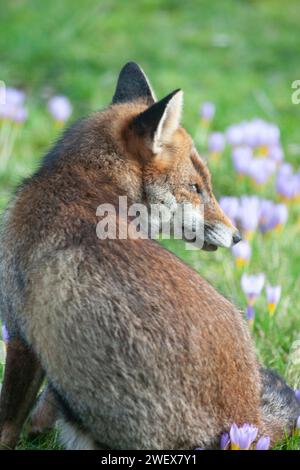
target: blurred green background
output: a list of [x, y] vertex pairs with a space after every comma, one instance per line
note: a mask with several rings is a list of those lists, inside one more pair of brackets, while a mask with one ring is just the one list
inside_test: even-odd
[[[149, 77], [159, 98], [179, 87], [185, 91], [184, 124], [192, 135], [196, 134], [199, 124], [198, 110], [202, 101], [213, 101], [217, 108], [213, 129], [223, 131], [229, 124], [257, 117], [279, 124], [286, 158], [297, 169], [300, 163], [300, 107], [291, 103], [291, 82], [300, 78], [299, 65], [299, 36], [300, 0], [284, 2], [272, 0], [240, 1], [185, 0], [141, 0], [137, 2], [94, 0], [53, 0], [49, 2], [34, 0], [11, 0], [1, 5], [0, 28], [0, 77], [7, 85], [21, 88], [27, 92], [26, 104], [29, 111], [28, 119], [19, 130], [7, 168], [0, 176], [0, 208], [4, 207], [13, 189], [22, 178], [32, 173], [40, 158], [59, 134], [47, 110], [47, 100], [54, 94], [65, 94], [72, 103], [74, 110], [71, 120], [107, 105], [111, 99], [120, 68], [129, 60], [138, 61]], [[274, 233], [268, 237], [256, 236], [253, 242], [253, 254], [248, 272], [265, 272], [270, 283], [283, 285], [283, 297], [273, 320], [268, 317], [263, 300], [259, 300], [253, 333], [260, 358], [267, 365], [277, 369], [285, 375], [291, 345], [300, 333], [299, 309], [300, 293], [299, 207], [292, 207], [288, 225], [280, 235]], [[231, 253], [221, 249], [215, 253], [187, 252], [179, 242], [163, 242], [183, 258], [243, 309], [245, 300], [240, 288], [240, 273], [235, 268]], [[211, 166], [215, 195], [253, 193], [253, 188], [244, 182], [237, 182], [229, 154], [225, 154], [221, 161]], [[34, 444], [24, 441], [23, 447], [44, 448], [55, 446], [55, 436]], [[276, 199], [273, 187], [267, 187], [263, 195]], [[288, 440], [284, 445], [291, 449], [296, 443]]]

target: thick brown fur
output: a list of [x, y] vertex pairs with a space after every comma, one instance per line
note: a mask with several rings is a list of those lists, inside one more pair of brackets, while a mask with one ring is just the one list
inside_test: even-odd
[[[198, 155], [188, 134], [181, 126], [173, 132], [171, 141], [164, 143], [159, 154], [155, 156], [148, 144], [150, 137], [138, 128], [136, 118], [149, 107], [139, 98], [133, 102], [114, 104], [82, 121], [69, 130], [46, 158], [39, 171], [19, 188], [5, 215], [2, 233], [0, 283], [3, 318], [11, 336], [22, 337], [34, 352], [61, 402], [74, 436], [65, 442], [68, 448], [157, 449], [174, 449], [216, 446], [220, 434], [233, 423], [251, 423], [275, 437], [270, 428], [265, 429], [260, 405], [262, 392], [259, 368], [247, 327], [240, 312], [192, 269], [152, 240], [131, 239], [99, 240], [96, 234], [97, 219], [96, 210], [101, 203], [110, 203], [117, 207], [118, 195], [127, 195], [130, 201], [148, 203], [170, 193], [178, 203], [188, 201], [195, 205], [205, 196], [205, 219], [210, 227], [220, 222], [234, 233], [234, 228], [219, 207], [213, 195], [208, 170]], [[201, 188], [201, 194], [196, 194], [188, 189], [195, 183]], [[285, 430], [277, 422], [276, 437]]]

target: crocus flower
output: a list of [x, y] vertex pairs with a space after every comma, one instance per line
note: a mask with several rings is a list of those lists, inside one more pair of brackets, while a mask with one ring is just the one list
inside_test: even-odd
[[262, 137], [261, 139], [262, 131], [263, 121], [259, 120], [260, 119], [256, 119], [252, 121], [250, 121], [245, 123], [244, 128], [244, 142], [248, 145], [253, 148], [258, 147], [262, 142]]
[[259, 214], [259, 227], [262, 232], [266, 232], [269, 229], [270, 221], [273, 218], [274, 208], [275, 205], [273, 201], [266, 199], [261, 199], [260, 203]]
[[286, 205], [282, 203], [275, 206], [272, 220], [273, 228], [279, 229], [280, 228], [285, 224], [288, 218], [288, 209]]
[[287, 200], [291, 200], [296, 198], [300, 191], [300, 181], [299, 174], [294, 174], [292, 166], [290, 164], [284, 163], [279, 168], [277, 177], [276, 182], [276, 189], [278, 193], [282, 198]]
[[242, 289], [246, 296], [249, 305], [253, 305], [254, 302], [256, 298], [260, 295], [264, 285], [265, 281], [265, 276], [262, 272], [256, 275], [247, 275], [245, 272], [242, 276], [241, 281], [241, 285]]
[[288, 218], [288, 210], [286, 204], [274, 204], [272, 201], [263, 199], [261, 201], [260, 208], [259, 227], [262, 233], [275, 229], [277, 230], [281, 229], [286, 222]]
[[279, 128], [275, 125], [262, 120], [263, 119], [254, 119], [250, 121], [244, 121], [238, 124], [234, 124], [227, 129], [226, 134], [228, 143], [234, 147], [244, 145], [251, 147], [253, 149], [257, 149], [259, 154], [265, 156], [269, 154], [269, 147], [279, 145], [280, 137], [280, 133]]
[[300, 191], [300, 171], [294, 175], [294, 199], [295, 201], [299, 201]]
[[25, 93], [21, 90], [15, 89], [17, 88], [12, 88], [8, 87], [5, 92], [5, 103], [0, 105], [0, 118], [7, 119], [20, 123], [25, 121], [27, 117], [27, 111], [24, 107]]
[[237, 147], [243, 145], [244, 135], [244, 130], [243, 125], [239, 124], [237, 124], [230, 126], [226, 131], [226, 137], [228, 144], [234, 147]]
[[231, 427], [230, 432], [231, 450], [248, 450], [256, 438], [257, 437], [258, 429], [250, 424], [245, 424], [241, 427], [238, 427], [235, 423]]
[[259, 198], [255, 196], [242, 196], [240, 199], [240, 203], [238, 215], [237, 217], [246, 238], [250, 239], [253, 233], [257, 228], [259, 221]]
[[7, 345], [9, 340], [9, 336], [8, 331], [5, 325], [2, 325], [2, 334], [4, 354], [6, 351]]
[[251, 326], [253, 325], [255, 313], [253, 305], [248, 304], [246, 308], [246, 317], [248, 321], [250, 327]]
[[300, 169], [297, 174], [296, 174], [294, 178], [295, 178], [295, 183], [294, 181], [295, 189], [295, 194], [294, 196], [296, 200], [299, 200], [300, 196]]
[[254, 148], [258, 149], [260, 155], [266, 156], [268, 149], [268, 145], [273, 145], [277, 143], [280, 135], [278, 127], [261, 119], [254, 119], [251, 121], [247, 121], [244, 131], [245, 135], [244, 139], [247, 144]]
[[299, 390], [295, 390], [295, 394], [296, 398], [300, 401], [300, 388]]
[[282, 147], [279, 145], [274, 145], [269, 148], [269, 152], [268, 154], [269, 158], [277, 164], [279, 164], [283, 161], [284, 157], [284, 153]]
[[8, 331], [5, 325], [2, 325], [2, 337], [4, 342], [7, 343], [8, 343], [9, 339], [9, 336]]
[[63, 96], [54, 96], [49, 100], [48, 104], [48, 108], [53, 117], [57, 122], [62, 123], [66, 121], [70, 116], [72, 112], [72, 107], [67, 97]]
[[212, 119], [213, 119], [215, 112], [215, 105], [211, 102], [204, 102], [201, 107], [199, 111], [199, 113], [201, 118], [201, 122], [205, 125], [209, 124]]
[[261, 185], [265, 184], [269, 179], [272, 173], [274, 173], [274, 172], [276, 168], [276, 164], [272, 160], [264, 159], [253, 158], [249, 163], [248, 170], [246, 173], [254, 180], [256, 184]]
[[209, 135], [208, 140], [208, 148], [210, 153], [212, 157], [218, 157], [223, 150], [224, 150], [225, 144], [225, 140], [224, 135], [220, 132], [214, 132]]
[[280, 130], [278, 126], [274, 124], [269, 123], [265, 123], [264, 136], [264, 144], [268, 146], [268, 147], [276, 145], [278, 145], [280, 140]]
[[220, 447], [223, 451], [224, 450], [228, 449], [230, 442], [230, 438], [229, 433], [226, 432], [222, 434], [220, 440]]
[[262, 156], [267, 156], [269, 152], [269, 146], [273, 146], [278, 144], [280, 139], [280, 132], [279, 127], [275, 125], [259, 119], [257, 119], [251, 122], [256, 128], [256, 140], [255, 145], [258, 149], [258, 154]]
[[281, 197], [285, 200], [291, 200], [296, 197], [297, 191], [297, 182], [293, 175], [289, 176], [291, 175], [278, 174], [276, 181], [276, 190]]
[[285, 163], [280, 166], [278, 173], [279, 176], [292, 176], [293, 174], [293, 169], [290, 163]]
[[27, 109], [22, 106], [23, 107], [18, 107], [12, 115], [12, 119], [17, 123], [22, 123], [27, 119], [28, 113]]
[[244, 240], [243, 240], [238, 243], [232, 247], [232, 252], [235, 258], [237, 267], [241, 267], [245, 265], [249, 260], [251, 256], [251, 247], [248, 241]]
[[267, 296], [268, 308], [270, 316], [273, 316], [281, 296], [281, 286], [272, 286], [268, 285], [270, 286], [266, 286], [266, 292]]
[[243, 175], [247, 174], [252, 160], [253, 154], [253, 152], [251, 148], [247, 147], [237, 147], [233, 149], [232, 154], [232, 160], [234, 168], [238, 174]]
[[239, 212], [239, 199], [236, 197], [226, 196], [222, 196], [219, 201], [219, 204], [222, 209], [225, 213], [231, 220], [234, 224], [235, 222]]
[[25, 92], [21, 90], [12, 87], [8, 87], [7, 86], [5, 95], [6, 101], [6, 102], [12, 104], [16, 106], [19, 106], [23, 104], [25, 99]]
[[268, 436], [263, 436], [259, 438], [255, 447], [255, 450], [268, 450], [270, 446], [270, 437]]
[[300, 415], [297, 419], [296, 424], [297, 431], [298, 430], [300, 430]]

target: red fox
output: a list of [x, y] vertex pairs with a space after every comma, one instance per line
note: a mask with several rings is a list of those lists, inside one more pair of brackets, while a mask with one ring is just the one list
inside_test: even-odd
[[[51, 405], [59, 407], [59, 423], [63, 445], [68, 449], [185, 449], [218, 447], [219, 436], [233, 424], [251, 423], [270, 436], [273, 442], [294, 426], [300, 407], [291, 389], [272, 372], [260, 368], [247, 327], [241, 313], [192, 269], [152, 239], [131, 238], [99, 239], [96, 232], [98, 206], [107, 203], [117, 208], [119, 196], [126, 196], [131, 203], [162, 204], [171, 212], [180, 204], [190, 203], [190, 224], [204, 223], [204, 249], [213, 250], [220, 246], [229, 247], [240, 240], [239, 233], [222, 211], [213, 195], [209, 171], [197, 152], [190, 136], [180, 125], [183, 95], [179, 89], [157, 102], [146, 75], [136, 63], [129, 63], [122, 68], [111, 106], [74, 125], [68, 130], [44, 159], [38, 171], [18, 188], [4, 216], [0, 245], [0, 282], [1, 314], [10, 336], [0, 407], [0, 441], [2, 448], [14, 448], [45, 376], [48, 380]], [[119, 227], [129, 222], [118, 217]]]

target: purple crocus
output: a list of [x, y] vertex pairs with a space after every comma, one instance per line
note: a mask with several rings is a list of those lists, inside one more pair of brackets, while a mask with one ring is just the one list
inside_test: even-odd
[[295, 186], [295, 197], [298, 201], [299, 200], [300, 194], [300, 169], [297, 174], [296, 174], [294, 178], [295, 180], [294, 184]]
[[241, 285], [242, 289], [246, 296], [247, 297], [248, 305], [253, 305], [254, 302], [257, 297], [261, 294], [265, 281], [265, 276], [262, 272], [256, 275], [249, 275], [245, 273], [242, 276], [241, 281]]
[[8, 87], [6, 88], [5, 97], [6, 103], [9, 103], [16, 106], [20, 106], [23, 105], [25, 98], [25, 92], [19, 89], [17, 89], [12, 87]]
[[295, 395], [298, 401], [300, 401], [300, 389], [296, 390], [295, 391]]
[[284, 157], [284, 153], [282, 147], [279, 145], [274, 145], [269, 148], [269, 152], [268, 154], [269, 158], [277, 164], [279, 164], [283, 161]]
[[274, 211], [274, 207], [275, 205], [273, 201], [266, 199], [261, 199], [260, 203], [259, 212], [259, 224], [261, 231], [265, 232], [268, 228], [264, 229], [268, 225], [270, 220], [273, 216]]
[[239, 199], [236, 197], [226, 196], [222, 196], [219, 201], [219, 204], [222, 209], [226, 215], [230, 218], [233, 223], [235, 223], [239, 212]]
[[259, 220], [259, 198], [255, 196], [241, 196], [240, 201], [239, 211], [237, 217], [239, 221], [241, 227], [244, 232], [246, 238], [251, 238], [251, 236], [258, 226]]
[[284, 199], [290, 200], [295, 199], [300, 192], [300, 178], [299, 173], [295, 174], [293, 173], [293, 169], [291, 165], [287, 163], [283, 163], [279, 168], [277, 177], [276, 182], [276, 189], [279, 195]]
[[263, 436], [259, 438], [255, 447], [255, 450], [269, 450], [270, 444], [270, 437], [268, 436]]
[[275, 229], [279, 230], [286, 222], [288, 218], [288, 210], [286, 204], [274, 204], [271, 200], [262, 199], [260, 205], [259, 227], [262, 233]]
[[258, 148], [261, 155], [266, 155], [267, 151], [267, 147], [272, 143], [277, 143], [278, 133], [275, 125], [269, 123], [261, 119], [257, 118], [247, 122], [244, 130], [245, 136], [245, 142], [253, 148]]
[[267, 130], [266, 136], [267, 136], [266, 142], [268, 146], [277, 145], [279, 145], [280, 139], [280, 130], [278, 126], [275, 125], [277, 124], [269, 124]]
[[271, 146], [278, 145], [280, 141], [280, 130], [278, 126], [274, 124], [270, 123], [265, 123], [264, 130], [264, 144], [269, 147]]
[[238, 243], [232, 247], [232, 252], [235, 258], [237, 267], [241, 267], [245, 265], [249, 260], [251, 256], [251, 247], [248, 241], [247, 240], [243, 240]]
[[0, 105], [0, 119], [11, 119], [11, 117], [13, 113], [15, 107], [12, 105], [6, 102], [5, 103]]
[[210, 102], [204, 102], [201, 107], [199, 111], [200, 116], [202, 120], [206, 122], [210, 122], [213, 118], [215, 113], [215, 107], [214, 103]]
[[266, 293], [267, 297], [268, 309], [270, 316], [273, 316], [280, 299], [281, 295], [281, 286], [272, 286], [268, 285], [270, 286], [266, 286]]
[[291, 200], [296, 197], [297, 191], [297, 182], [293, 175], [289, 176], [291, 175], [278, 174], [276, 181], [276, 190], [279, 195], [285, 200]]
[[265, 184], [269, 179], [272, 174], [275, 170], [276, 168], [276, 164], [272, 160], [266, 159], [253, 158], [249, 163], [248, 170], [246, 173], [254, 180], [256, 184], [261, 185]]
[[27, 118], [28, 114], [28, 113], [27, 109], [22, 106], [23, 107], [18, 107], [12, 115], [12, 117], [13, 121], [19, 124], [23, 123]]
[[209, 135], [208, 140], [208, 148], [210, 152], [210, 153], [219, 155], [224, 149], [225, 145], [225, 139], [223, 133], [219, 132], [213, 132]]
[[261, 119], [254, 119], [250, 121], [244, 121], [238, 124], [234, 124], [227, 129], [226, 134], [228, 143], [234, 147], [245, 145], [250, 147], [253, 149], [258, 149], [259, 155], [267, 156], [271, 147], [279, 146], [280, 140], [280, 131], [277, 125], [265, 121]]
[[253, 443], [257, 436], [258, 430], [256, 427], [249, 424], [245, 424], [239, 428], [235, 423], [231, 427], [230, 432], [231, 450], [246, 450], [250, 449], [251, 444]]
[[286, 205], [282, 203], [281, 204], [277, 204], [274, 209], [273, 217], [272, 219], [273, 227], [279, 229], [277, 228], [281, 228], [287, 221], [288, 217], [288, 209]]
[[54, 96], [49, 100], [48, 104], [48, 108], [53, 117], [57, 122], [62, 123], [66, 121], [70, 116], [72, 112], [72, 107], [67, 97], [63, 96]]
[[229, 433], [226, 432], [222, 434], [220, 440], [220, 446], [221, 450], [227, 450], [229, 446], [230, 442], [230, 438]]
[[279, 143], [280, 133], [279, 129], [276, 125], [272, 124], [260, 119], [255, 119], [248, 124], [251, 126], [253, 126], [255, 131], [254, 136], [254, 143], [253, 141], [254, 146], [258, 148], [261, 155], [266, 156], [268, 153], [268, 148]]
[[297, 419], [296, 424], [297, 431], [298, 430], [300, 430], [300, 415]]
[[234, 124], [229, 127], [226, 131], [226, 137], [228, 144], [234, 147], [237, 147], [243, 145], [244, 141], [244, 129], [242, 124]]
[[278, 175], [281, 176], [292, 176], [293, 174], [293, 168], [291, 164], [287, 163], [283, 163], [280, 167], [278, 171]]
[[5, 325], [2, 325], [2, 336], [4, 343], [8, 343], [9, 339], [9, 336], [8, 331]]
[[244, 131], [244, 139], [243, 139], [246, 145], [248, 145], [253, 148], [258, 147], [261, 143], [261, 120], [252, 120], [254, 121], [249, 121], [245, 122], [243, 129]]
[[253, 325], [255, 313], [253, 305], [248, 304], [246, 308], [245, 315], [246, 313], [246, 318], [251, 326]]
[[8, 119], [18, 123], [21, 123], [25, 121], [27, 117], [27, 111], [24, 107], [25, 93], [21, 90], [14, 88], [8, 87], [5, 92], [5, 103], [0, 105], [0, 118], [4, 119]]
[[251, 148], [247, 147], [237, 147], [233, 149], [232, 154], [232, 160], [234, 168], [238, 174], [243, 175], [247, 174], [252, 160], [253, 154], [253, 152]]

